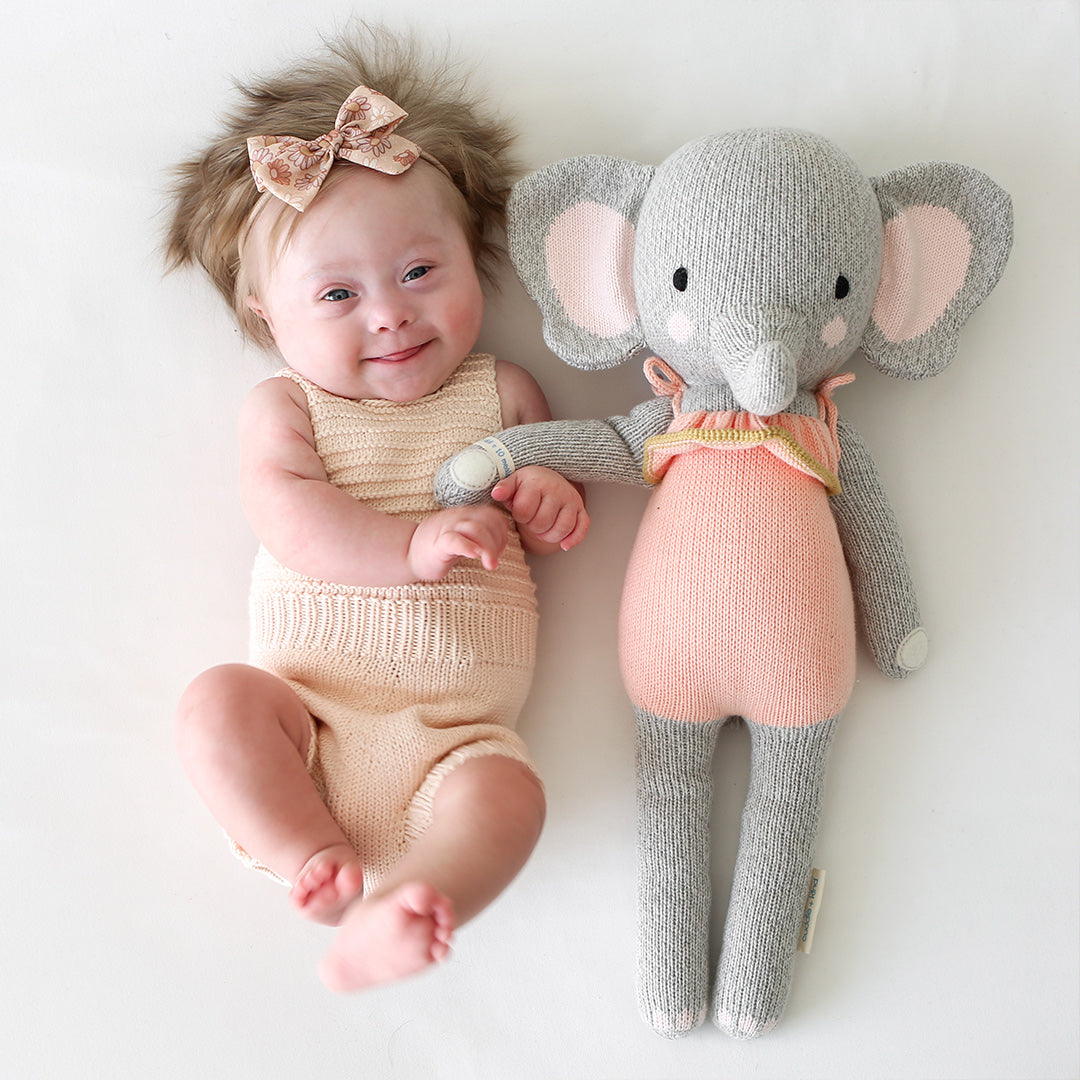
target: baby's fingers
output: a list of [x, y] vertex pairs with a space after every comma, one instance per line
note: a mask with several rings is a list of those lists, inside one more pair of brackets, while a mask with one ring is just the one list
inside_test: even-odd
[[491, 496], [506, 506], [516, 524], [538, 537], [554, 541], [560, 538], [547, 535], [555, 526], [564, 505], [561, 490], [551, 491], [544, 484], [535, 482], [516, 482], [519, 474], [515, 473], [494, 488]]
[[459, 530], [450, 530], [441, 534], [436, 545], [439, 553], [444, 559], [463, 558], [479, 560], [485, 569], [492, 570], [496, 568], [501, 547], [485, 544]]
[[528, 523], [533, 518], [543, 499], [543, 491], [540, 485], [527, 483], [521, 472], [515, 472], [502, 480], [493, 488], [491, 494], [494, 501], [502, 503], [511, 513], [515, 521], [520, 524]]
[[558, 507], [556, 512], [545, 528], [540, 528], [538, 521], [534, 521], [530, 527], [534, 535], [542, 541], [557, 544], [564, 550], [569, 550], [583, 539], [589, 527], [589, 519], [587, 511], [579, 504], [568, 503]]
[[550, 494], [539, 499], [528, 515], [523, 510], [520, 516], [514, 512], [514, 519], [521, 525], [526, 527], [535, 535], [554, 542], [560, 540], [562, 535], [554, 535], [558, 530], [560, 521], [563, 522], [563, 529], [567, 529], [566, 512], [569, 505]]
[[570, 515], [569, 529], [562, 538], [554, 541], [559, 543], [562, 550], [568, 551], [582, 541], [586, 535], [590, 524], [590, 519], [587, 511], [583, 506], [575, 508], [566, 507], [558, 520], [562, 523], [563, 515]]
[[453, 544], [455, 554], [468, 558], [479, 559], [485, 569], [492, 570], [496, 568], [508, 539], [508, 528], [505, 516], [490, 508], [479, 508], [476, 514], [458, 522], [453, 528], [444, 533], [444, 537], [453, 539], [446, 542]]

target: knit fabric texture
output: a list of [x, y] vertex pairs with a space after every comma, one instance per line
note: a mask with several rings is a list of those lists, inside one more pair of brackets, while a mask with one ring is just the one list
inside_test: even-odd
[[[256, 557], [251, 590], [251, 662], [284, 678], [313, 715], [309, 770], [327, 805], [364, 862], [366, 891], [372, 889], [430, 822], [432, 801], [440, 780], [463, 760], [498, 753], [532, 766], [525, 745], [512, 728], [531, 684], [537, 621], [535, 591], [515, 529], [495, 572], [470, 561], [457, 566], [441, 581], [383, 588], [347, 586], [310, 578], [286, 568], [263, 548]], [[280, 374], [297, 382], [307, 397], [316, 446], [331, 482], [381, 512], [418, 522], [434, 511], [433, 476], [443, 459], [501, 427], [501, 412], [491, 355], [470, 355], [437, 392], [412, 403], [345, 399], [328, 393], [291, 370]]]
[[[750, 1038], [771, 1030], [783, 1011], [795, 953], [820, 812], [825, 770], [836, 723], [833, 719], [804, 727], [776, 727], [748, 722], [751, 739], [751, 771], [713, 1001], [713, 1021], [735, 1038]], [[709, 1004], [710, 838], [713, 757], [722, 720], [694, 723], [666, 720], [636, 709], [638, 798], [638, 1001], [644, 1019], [659, 1033], [672, 1039], [687, 1034], [704, 1020]]]
[[801, 726], [835, 717], [849, 699], [855, 672], [855, 618], [849, 575], [826, 491], [836, 489], [839, 452], [831, 381], [818, 390], [819, 417], [781, 414], [764, 419], [745, 413], [677, 413], [669, 431], [646, 445], [645, 469], [663, 479], [646, 510], [630, 560], [620, 616], [620, 651], [624, 680], [634, 705], [658, 717], [697, 722], [740, 716], [766, 725]]
[[548, 464], [570, 476], [623, 482], [663, 476], [650, 501], [630, 560], [620, 621], [620, 653], [637, 720], [640, 872], [639, 1000], [644, 1018], [663, 1036], [682, 1036], [706, 1014], [711, 759], [717, 731], [728, 717], [743, 716], [753, 739], [750, 781], [712, 1017], [730, 1035], [744, 1039], [770, 1030], [783, 1010], [807, 886], [829, 744], [854, 680], [854, 593], [866, 639], [881, 670], [897, 678], [922, 665], [927, 645], [898, 527], [868, 451], [854, 431], [811, 395], [860, 348], [873, 366], [901, 378], [922, 378], [942, 370], [955, 353], [958, 331], [999, 279], [1012, 241], [1010, 197], [986, 176], [962, 165], [929, 161], [869, 179], [846, 153], [813, 133], [773, 128], [722, 133], [691, 141], [656, 168], [596, 154], [553, 163], [517, 183], [507, 211], [510, 257], [542, 314], [545, 341], [563, 361], [587, 371], [613, 366], [646, 349], [670, 365], [663, 404], [636, 409], [629, 417], [513, 429], [497, 436], [516, 465]]

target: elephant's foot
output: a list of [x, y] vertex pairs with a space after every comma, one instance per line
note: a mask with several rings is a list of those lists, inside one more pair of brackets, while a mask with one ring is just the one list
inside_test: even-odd
[[747, 1014], [739, 1016], [734, 1015], [724, 1010], [718, 1010], [714, 1016], [714, 1022], [719, 1029], [726, 1034], [737, 1039], [749, 1039], [770, 1033], [779, 1021], [779, 1017], [764, 1019]]
[[671, 1013], [658, 1009], [645, 1013], [646, 1006], [643, 1001], [641, 1005], [645, 1019], [657, 1034], [670, 1039], [676, 1039], [690, 1033], [704, 1022], [707, 1011], [706, 1003], [703, 1003], [697, 1012], [686, 1011]]
[[755, 926], [742, 928], [758, 931], [739, 940], [738, 926], [733, 926], [729, 918], [728, 934], [719, 966], [712, 1021], [732, 1038], [751, 1039], [770, 1032], [778, 1023], [786, 1003], [796, 947], [795, 935], [771, 920], [765, 920]]
[[686, 1035], [702, 1024], [708, 1012], [709, 968], [707, 942], [695, 928], [686, 926], [688, 913], [695, 923], [708, 914], [665, 903], [663, 896], [653, 896], [642, 908], [643, 923], [639, 928], [637, 987], [639, 1010], [644, 1020], [661, 1036], [672, 1039]]

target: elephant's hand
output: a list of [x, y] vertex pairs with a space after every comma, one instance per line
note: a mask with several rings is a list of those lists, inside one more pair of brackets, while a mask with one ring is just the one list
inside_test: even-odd
[[497, 437], [491, 436], [469, 446], [445, 462], [436, 473], [434, 484], [435, 497], [439, 506], [448, 507], [474, 504], [490, 501], [492, 488], [500, 481], [514, 472], [514, 462], [505, 445]]
[[875, 658], [880, 669], [891, 678], [901, 679], [920, 669], [925, 663], [928, 657], [929, 641], [926, 631], [921, 627], [916, 627], [889, 650], [885, 648], [875, 648]]

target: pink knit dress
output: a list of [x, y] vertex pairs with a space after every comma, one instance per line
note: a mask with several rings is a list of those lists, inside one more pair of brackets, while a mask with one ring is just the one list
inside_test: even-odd
[[802, 726], [836, 716], [846, 704], [855, 680], [855, 624], [850, 580], [828, 497], [839, 491], [836, 413], [830, 393], [852, 376], [837, 376], [818, 388], [819, 416], [784, 414], [763, 418], [745, 412], [681, 413], [680, 392], [669, 369], [653, 386], [675, 397], [675, 418], [668, 432], [646, 444], [645, 474], [658, 484], [646, 509], [630, 559], [620, 614], [620, 655], [626, 687], [636, 707], [665, 719], [695, 722], [738, 716], [769, 726]]

